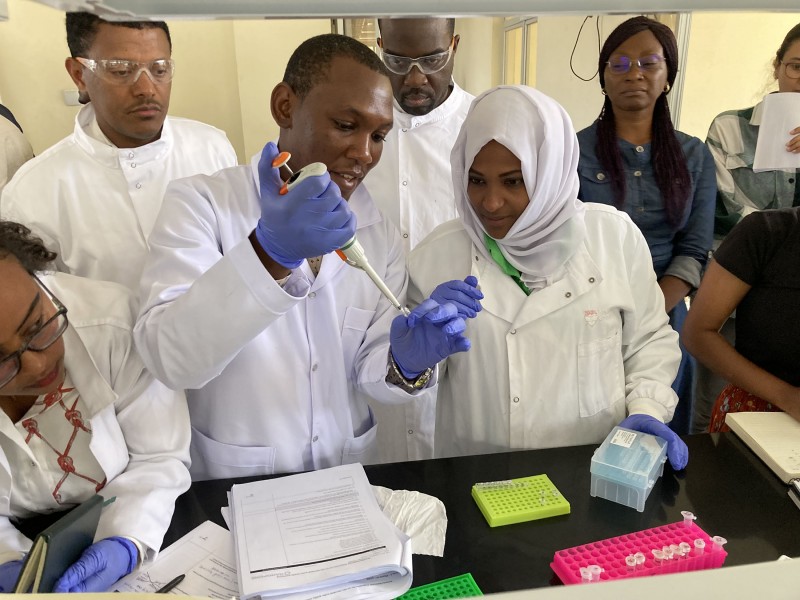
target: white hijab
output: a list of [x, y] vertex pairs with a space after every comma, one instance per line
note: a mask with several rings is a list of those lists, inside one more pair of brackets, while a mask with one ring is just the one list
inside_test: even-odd
[[577, 173], [579, 150], [576, 134], [568, 114], [557, 102], [533, 88], [525, 86], [499, 86], [480, 95], [472, 103], [451, 154], [452, 174], [457, 206], [466, 231], [487, 260], [492, 260], [484, 242], [485, 229], [472, 208], [467, 192], [468, 173], [476, 155], [489, 141], [496, 140], [519, 158], [529, 200], [528, 205], [504, 238], [496, 240], [507, 261], [520, 271], [525, 284], [533, 290], [545, 287], [547, 280], [558, 276], [564, 265], [583, 241], [585, 232], [583, 203], [578, 199], [579, 181]]

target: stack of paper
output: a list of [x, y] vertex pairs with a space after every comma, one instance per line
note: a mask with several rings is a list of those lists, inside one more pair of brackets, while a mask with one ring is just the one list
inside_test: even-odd
[[397, 529], [380, 509], [362, 466], [354, 464], [276, 479], [234, 486], [229, 494], [241, 600], [260, 598], [267, 599], [290, 598], [294, 600], [323, 597], [327, 600], [342, 598], [389, 599], [401, 595], [410, 587], [412, 576], [411, 546], [409, 538]]

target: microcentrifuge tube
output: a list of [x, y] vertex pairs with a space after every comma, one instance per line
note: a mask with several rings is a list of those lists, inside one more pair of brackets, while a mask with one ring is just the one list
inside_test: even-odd
[[654, 549], [650, 552], [652, 552], [654, 559], [655, 565], [660, 566], [663, 562], [665, 558], [664, 553], [662, 550], [656, 549]]
[[681, 558], [683, 558], [688, 557], [691, 551], [691, 545], [686, 542], [681, 542], [679, 545], [679, 550]]
[[705, 547], [706, 544], [704, 540], [699, 538], [694, 540], [695, 555], [701, 555], [704, 553]]
[[713, 545], [713, 551], [718, 551], [723, 549], [723, 545], [727, 543], [726, 539], [720, 536], [714, 536], [710, 539], [712, 539]]
[[669, 560], [673, 559], [673, 553], [670, 547], [668, 546], [662, 546], [662, 551], [664, 555], [664, 560]]
[[593, 582], [600, 581], [600, 577], [603, 570], [599, 565], [589, 565], [589, 569], [591, 576]]
[[634, 571], [636, 566], [636, 560], [634, 555], [629, 555], [625, 557], [625, 562], [628, 569], [628, 571]]
[[681, 511], [681, 515], [683, 516], [683, 522], [686, 527], [691, 526], [693, 520], [697, 518], [692, 512], [688, 511]]
[[588, 567], [581, 567], [580, 570], [581, 578], [581, 582], [584, 583], [590, 583], [592, 580], [592, 575]]
[[644, 554], [641, 552], [637, 552], [634, 556], [636, 567], [636, 569], [640, 569], [645, 562], [646, 558]]

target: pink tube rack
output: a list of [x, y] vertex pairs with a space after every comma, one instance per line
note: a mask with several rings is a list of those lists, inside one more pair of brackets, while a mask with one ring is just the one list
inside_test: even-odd
[[[556, 552], [551, 567], [564, 584], [571, 584], [594, 581], [590, 575], [587, 580], [587, 571], [594, 566], [601, 567], [599, 581], [603, 581], [668, 573], [698, 570], [721, 567], [728, 553], [721, 547], [725, 540], [716, 536], [712, 538], [694, 523], [679, 522], [561, 550]], [[641, 553], [638, 560], [631, 560], [637, 553]]]

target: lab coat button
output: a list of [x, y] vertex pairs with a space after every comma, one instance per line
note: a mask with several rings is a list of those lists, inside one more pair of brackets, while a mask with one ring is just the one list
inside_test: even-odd
[[409, 237], [408, 233], [403, 233], [403, 238], [407, 239]]
[[638, 170], [634, 172], [634, 176], [639, 177], [642, 175], [642, 172]]
[[566, 292], [565, 295], [566, 298], [570, 298], [572, 296], [571, 292]]
[[409, 435], [413, 435], [414, 431], [413, 429], [409, 429], [408, 432]]
[[402, 131], [403, 132], [407, 132], [408, 130], [407, 128], [403, 128]]
[[314, 435], [316, 436], [313, 436], [312, 441], [313, 442], [317, 442], [318, 440], [318, 436]]
[[514, 403], [518, 403], [520, 399], [518, 398], [520, 397], [514, 397], [513, 400]]
[[402, 184], [403, 186], [407, 186], [408, 184], [408, 182], [407, 181], [403, 181]]
[[135, 189], [141, 189], [142, 185], [141, 183], [137, 183], [135, 187], [137, 188]]
[[510, 329], [510, 333], [513, 334], [511, 335], [516, 334], [516, 329], [512, 329], [511, 331]]
[[131, 168], [136, 168], [136, 163], [131, 163]]
[[595, 278], [593, 277], [591, 277], [588, 279], [589, 283], [593, 283], [595, 282]]
[[318, 369], [318, 365], [316, 362], [313, 366], [312, 364], [312, 369], [310, 370], [315, 371]]
[[790, 177], [788, 180], [788, 183], [794, 183], [795, 179]]
[[134, 159], [134, 154], [135, 153], [131, 152], [128, 154], [128, 158], [132, 159], [133, 157]]
[[419, 127], [420, 125], [420, 123], [416, 123], [415, 122], [414, 127]]
[[316, 293], [314, 292], [312, 292], [308, 294], [309, 299], [310, 298], [314, 298], [316, 297]]
[[599, 181], [601, 181], [605, 180], [606, 177], [604, 173], [600, 172], [599, 171], [596, 175], [596, 179]]

